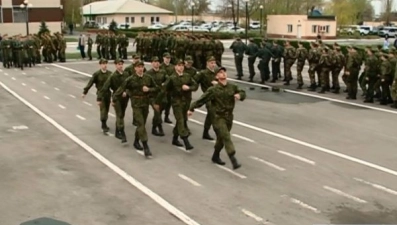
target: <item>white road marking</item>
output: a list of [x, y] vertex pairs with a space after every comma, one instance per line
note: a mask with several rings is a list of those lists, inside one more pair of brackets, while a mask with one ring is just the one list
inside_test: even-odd
[[170, 124], [167, 123], [169, 126], [174, 127], [176, 126], [174, 124]]
[[107, 132], [106, 133], [107, 135], [113, 137], [115, 136], [113, 133]]
[[191, 150], [186, 150], [186, 148], [184, 147], [180, 147], [176, 146], [177, 148], [185, 152], [186, 153], [191, 153]]
[[240, 135], [234, 134], [231, 135], [235, 137], [236, 137], [249, 142], [254, 143], [256, 142], [253, 140]]
[[379, 190], [386, 192], [390, 194], [395, 195], [397, 196], [397, 191], [393, 190], [383, 186], [366, 181], [359, 178], [354, 178], [354, 180], [355, 180], [362, 183], [369, 185]]
[[60, 89], [55, 87], [53, 88], [57, 91], [60, 91]]
[[1, 72], [2, 72], [1, 68], [0, 71]]
[[72, 98], [77, 98], [73, 95], [69, 94], [68, 96]]
[[13, 69], [16, 71], [19, 69], [15, 68]]
[[12, 128], [15, 130], [25, 130], [29, 129], [27, 126], [23, 125], [18, 125], [20, 126], [13, 126]]
[[147, 187], [145, 186], [130, 175], [128, 173], [117, 166], [100, 154], [87, 144], [74, 135], [69, 131], [59, 124], [53, 119], [41, 111], [26, 100], [21, 97], [5, 85], [0, 81], [0, 85], [7, 91], [47, 121], [84, 149], [117, 174], [143, 193], [145, 194], [173, 215], [183, 222], [188, 225], [200, 225], [200, 224], [188, 216]]
[[288, 156], [292, 158], [294, 158], [301, 161], [309, 164], [313, 165], [317, 164], [315, 162], [300, 156], [289, 153], [287, 152], [278, 150], [280, 151], [277, 151], [281, 154]]
[[44, 68], [48, 69], [50, 68], [46, 67]]
[[66, 109], [66, 107], [62, 105], [57, 105], [62, 109]]
[[76, 117], [82, 120], [86, 120], [87, 119], [79, 115], [76, 115]]
[[85, 101], [83, 103], [89, 106], [92, 106], [92, 104]]
[[137, 153], [143, 156], [144, 156], [144, 152], [139, 150], [136, 150]]
[[285, 171], [286, 169], [274, 164], [264, 160], [260, 158], [253, 156], [248, 157], [250, 158], [257, 161], [262, 163], [268, 166], [278, 170], [281, 171]]
[[50, 100], [50, 98], [46, 96], [43, 96], [45, 99]]
[[14, 77], [11, 78], [12, 80], [16, 80], [16, 78]]
[[[303, 141], [284, 135], [251, 125], [238, 121], [234, 120], [233, 123], [240, 126], [266, 134], [288, 141], [310, 148], [331, 155], [353, 162], [375, 169], [392, 175], [397, 176], [397, 171], [388, 168], [360, 159], [344, 154], [325, 148]], [[318, 96], [318, 98], [327, 99], [331, 101], [353, 105], [367, 107], [365, 108], [370, 108], [370, 106], [362, 105], [354, 103], [346, 102], [339, 100]], [[55, 64], [50, 64], [62, 69], [68, 70], [85, 76], [90, 77], [92, 76], [89, 74], [85, 73]], [[377, 108], [371, 107], [377, 110], [391, 112], [397, 115], [397, 111], [393, 111]], [[202, 114], [208, 114], [204, 111], [196, 109], [195, 111]], [[252, 83], [248, 83], [252, 85], [265, 86], [265, 85], [258, 84]], [[296, 92], [304, 95], [305, 93]], [[172, 126], [174, 125], [169, 125]]]
[[319, 213], [320, 213], [322, 212], [318, 209], [303, 202], [299, 200], [294, 198], [290, 198], [290, 200], [291, 202], [300, 206], [303, 208], [310, 210], [318, 214]]
[[26, 86], [26, 84], [24, 83], [21, 84], [24, 86]]
[[212, 143], [216, 143], [216, 140], [207, 140]]
[[247, 177], [230, 169], [224, 166], [218, 165], [216, 164], [217, 167], [230, 173], [242, 179], [246, 179]]
[[197, 120], [191, 119], [188, 120], [190, 121], [197, 124], [202, 125], [203, 125], [203, 123]]
[[340, 190], [327, 186], [323, 186], [323, 188], [336, 194], [350, 199], [357, 202], [362, 203], [366, 203], [368, 202], [359, 198], [346, 193]]
[[202, 185], [192, 179], [182, 174], [178, 174], [179, 177], [184, 180], [190, 183], [195, 186], [199, 187]]
[[264, 222], [264, 219], [247, 210], [243, 208], [241, 208], [241, 211], [247, 216], [253, 219], [258, 222]]
[[22, 72], [22, 75], [26, 75], [26, 73], [24, 72]]
[[116, 117], [114, 114], [110, 113], [107, 114], [112, 117]]
[[4, 75], [8, 76], [9, 74], [8, 73], [4, 73]]
[[30, 89], [32, 90], [31, 91], [36, 92], [38, 91], [34, 89]]
[[42, 81], [41, 82], [42, 84], [46, 84], [46, 82]]

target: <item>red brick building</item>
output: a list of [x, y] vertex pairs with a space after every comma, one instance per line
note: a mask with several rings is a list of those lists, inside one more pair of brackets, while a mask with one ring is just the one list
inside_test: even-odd
[[[63, 2], [68, 0], [28, 0], [28, 13], [29, 29], [29, 33], [36, 33], [38, 32], [41, 21], [45, 21], [47, 25], [51, 32], [57, 32], [61, 31], [61, 27], [63, 19]], [[11, 35], [19, 34], [26, 35], [26, 8], [21, 8], [20, 6], [25, 0], [0, 0], [0, 35], [6, 34]]]

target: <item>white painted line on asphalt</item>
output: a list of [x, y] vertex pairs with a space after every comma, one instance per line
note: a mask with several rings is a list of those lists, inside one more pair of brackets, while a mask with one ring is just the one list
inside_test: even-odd
[[[397, 171], [363, 160], [344, 154], [325, 148], [303, 141], [284, 135], [274, 132], [261, 128], [247, 124], [239, 121], [233, 120], [233, 123], [240, 126], [266, 134], [288, 141], [310, 148], [331, 155], [353, 162], [375, 169], [392, 175], [397, 176]], [[60, 68], [74, 72], [75, 72], [84, 76], [91, 77], [90, 74], [85, 73], [65, 67], [54, 64], [53, 65]], [[204, 114], [208, 114], [204, 111], [196, 109], [195, 111]], [[342, 102], [344, 101], [335, 100], [335, 102]], [[265, 86], [263, 85], [257, 84], [260, 86]], [[395, 113], [397, 114], [397, 110]], [[355, 103], [350, 103], [353, 104]], [[395, 111], [390, 111], [393, 112]]]
[[24, 86], [26, 86], [26, 84], [24, 83], [20, 83]]
[[68, 96], [72, 98], [77, 98], [73, 95], [69, 94]]
[[254, 143], [256, 142], [253, 140], [240, 135], [234, 134], [231, 135], [235, 137], [236, 137], [249, 142]]
[[192, 179], [188, 177], [187, 176], [182, 174], [178, 174], [179, 177], [184, 180], [195, 186], [199, 187], [202, 185]]
[[4, 75], [8, 76], [9, 74], [8, 73], [4, 73]]
[[301, 161], [309, 164], [313, 165], [317, 164], [315, 162], [300, 156], [289, 153], [287, 152], [278, 150], [280, 151], [277, 151], [281, 154], [288, 156], [292, 158], [294, 158]]
[[167, 123], [169, 126], [174, 127], [176, 126], [174, 124], [170, 124]]
[[53, 88], [57, 91], [60, 91], [60, 89], [55, 87]]
[[176, 146], [176, 147], [186, 153], [191, 153], [191, 150], [186, 150], [186, 148], [184, 147], [180, 147]]
[[257, 161], [262, 163], [268, 166], [278, 170], [281, 171], [285, 171], [286, 169], [284, 168], [269, 162], [262, 159], [254, 156], [250, 156], [249, 158], [250, 158]]
[[32, 90], [31, 91], [36, 92], [38, 91], [34, 89], [30, 89]]
[[41, 82], [42, 84], [46, 84], [46, 82], [42, 81]]
[[[243, 208], [241, 208], [242, 213], [243, 213], [247, 216], [253, 219], [258, 222], [264, 222], [264, 219], [247, 210]], [[266, 224], [268, 224], [267, 222]]]
[[91, 147], [73, 134], [65, 128], [59, 124], [53, 119], [41, 111], [26, 100], [21, 97], [5, 85], [0, 81], [0, 85], [7, 91], [47, 121], [76, 143], [89, 153], [96, 158], [110, 169], [128, 182], [133, 186], [149, 197], [173, 215], [183, 222], [188, 225], [200, 225], [200, 224], [188, 216], [147, 187], [138, 181], [126, 172], [114, 164]]
[[397, 196], [397, 191], [390, 189], [386, 187], [382, 186], [381, 185], [372, 183], [359, 178], [354, 178], [354, 180], [355, 180], [362, 183], [369, 185], [379, 190], [386, 192], [390, 194], [395, 195]]
[[85, 101], [83, 101], [83, 103], [89, 106], [92, 106], [92, 104]]
[[16, 78], [14, 77], [11, 78], [12, 80], [16, 80]]
[[230, 173], [242, 179], [246, 179], [247, 177], [230, 169], [224, 166], [219, 165], [215, 164], [217, 167]]
[[189, 119], [189, 121], [190, 121], [197, 124], [202, 125], [203, 125], [203, 123], [197, 120], [193, 119]]
[[137, 153], [143, 156], [144, 156], [144, 154], [143, 150], [136, 150]]
[[62, 105], [57, 105], [62, 109], [66, 109], [66, 107]]
[[16, 71], [19, 69], [15, 68], [13, 69]]
[[340, 190], [327, 186], [323, 186], [323, 188], [336, 194], [347, 198], [360, 203], [366, 203], [368, 202], [359, 198], [346, 193]]
[[313, 212], [318, 214], [322, 212], [318, 209], [314, 207], [299, 200], [294, 198], [290, 198], [290, 200], [291, 202], [300, 206], [303, 208], [313, 211]]
[[24, 72], [22, 72], [22, 75], [26, 75], [26, 73]]
[[2, 72], [1, 68], [0, 71], [1, 72]]
[[85, 120], [87, 119], [79, 115], [77, 115], [75, 116], [81, 120]]
[[216, 140], [207, 140], [212, 143], [216, 143]]
[[115, 136], [113, 133], [107, 132], [106, 133], [107, 135], [113, 137]]
[[50, 100], [50, 98], [46, 96], [43, 96], [45, 99]]
[[50, 68], [46, 67], [44, 68], [48, 69]]
[[107, 114], [112, 117], [116, 117], [114, 114], [110, 113]]

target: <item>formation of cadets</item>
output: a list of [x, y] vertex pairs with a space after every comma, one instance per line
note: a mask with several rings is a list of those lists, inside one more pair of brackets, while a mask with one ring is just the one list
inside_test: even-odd
[[2, 60], [4, 68], [19, 68], [23, 70], [25, 66], [26, 67], [31, 67], [42, 62], [42, 61], [50, 63], [55, 62], [53, 61], [65, 62], [66, 41], [61, 33], [54, 33], [52, 36], [48, 33], [44, 33], [40, 35], [36, 34], [31, 34], [27, 36], [17, 35], [10, 37], [6, 34], [2, 36], [2, 40], [0, 43], [0, 47], [2, 54]]
[[[171, 61], [171, 54], [165, 51], [160, 58], [156, 55], [151, 55], [151, 69], [146, 71], [141, 55], [133, 54], [132, 64], [124, 68], [124, 59], [118, 59], [114, 61], [116, 69], [114, 72], [109, 71], [107, 59], [99, 59], [99, 70], [95, 72], [83, 91], [83, 99], [94, 84], [97, 89], [97, 101], [100, 111], [101, 128], [105, 134], [110, 131], [107, 123], [110, 104], [114, 107], [116, 116], [115, 135], [123, 143], [127, 142], [124, 117], [129, 101], [130, 101], [133, 113], [132, 125], [136, 127], [133, 144], [134, 148], [138, 151], [142, 151], [146, 158], [153, 156], [148, 144], [148, 135], [145, 127], [149, 112], [149, 108], [153, 109], [152, 127], [151, 132], [154, 136], [165, 136], [162, 124], [164, 115], [164, 122], [171, 123], [170, 112], [171, 107], [176, 121], [172, 134], [172, 145], [183, 147], [188, 151], [194, 148], [188, 139], [191, 134], [187, 121], [188, 117], [192, 115], [195, 109], [205, 105], [207, 110], [202, 138], [208, 140], [214, 140], [209, 133], [211, 126], [216, 133], [216, 141], [212, 158], [212, 162], [222, 166], [226, 164], [220, 157], [221, 150], [225, 148], [234, 170], [241, 167], [235, 156], [236, 151], [230, 136], [233, 120], [233, 111], [237, 100], [243, 101], [246, 97], [245, 91], [234, 84], [227, 82], [226, 68], [217, 65], [217, 59], [213, 56], [206, 56], [205, 69], [199, 70], [194, 67], [195, 62], [192, 56], [186, 56], [182, 59], [176, 59], [173, 65]], [[204, 94], [196, 101], [192, 102], [192, 95], [200, 86]]]
[[[240, 79], [243, 75], [242, 64], [244, 54], [248, 55], [249, 81], [253, 83], [253, 78], [255, 74], [254, 64], [257, 56], [260, 60], [258, 67], [261, 77], [261, 83], [263, 84], [270, 79], [270, 69], [269, 64], [271, 65], [272, 83], [276, 82], [281, 76], [280, 63], [283, 59], [284, 85], [290, 85], [290, 81], [293, 79], [291, 68], [296, 62], [297, 78], [297, 89], [302, 89], [304, 84], [302, 73], [306, 62], [309, 67], [308, 71], [310, 83], [308, 85], [308, 91], [317, 91], [321, 93], [331, 92], [336, 94], [340, 93], [340, 83], [339, 78], [342, 73], [341, 80], [345, 83], [346, 89], [342, 91], [348, 94], [346, 99], [357, 100], [358, 85], [362, 90], [365, 103], [373, 103], [375, 98], [383, 105], [391, 104], [391, 107], [397, 108], [397, 76], [395, 76], [397, 63], [397, 54], [396, 49], [392, 47], [388, 50], [382, 50], [382, 45], [376, 48], [370, 47], [366, 47], [363, 55], [356, 46], [347, 46], [348, 52], [345, 56], [337, 42], [330, 49], [320, 40], [310, 43], [310, 48], [308, 51], [303, 45], [303, 43], [298, 43], [298, 48], [293, 47], [288, 41], [284, 41], [284, 47], [276, 43], [263, 40], [259, 48], [251, 38], [249, 45], [245, 45], [238, 37], [231, 47], [235, 55], [235, 60], [238, 78]], [[363, 70], [360, 69], [364, 66]]]

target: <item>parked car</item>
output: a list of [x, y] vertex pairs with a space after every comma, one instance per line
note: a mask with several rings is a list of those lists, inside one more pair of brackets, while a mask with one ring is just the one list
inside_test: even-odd
[[159, 23], [155, 24], [154, 24], [150, 26], [148, 26], [148, 29], [152, 29], [157, 30], [166, 28], [166, 26], [161, 24], [157, 24]]
[[117, 25], [117, 29], [128, 29], [130, 26], [130, 24], [126, 23], [121, 23]]
[[245, 29], [244, 29], [240, 27], [223, 27], [219, 29], [218, 32], [227, 33], [237, 33], [241, 34], [245, 33]]
[[188, 28], [190, 29], [188, 30], [195, 32], [209, 32], [209, 30], [201, 27], [199, 26], [193, 26]]
[[396, 37], [397, 33], [397, 27], [384, 27], [382, 28], [381, 28], [378, 35], [381, 37]]
[[252, 29], [260, 29], [260, 22], [256, 21], [252, 21], [249, 25], [249, 28]]

